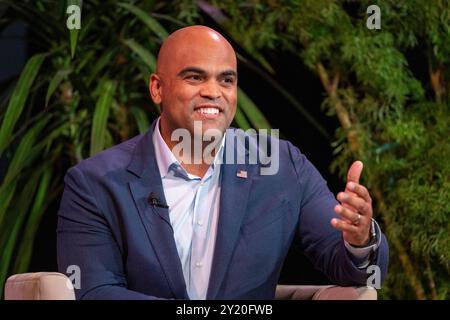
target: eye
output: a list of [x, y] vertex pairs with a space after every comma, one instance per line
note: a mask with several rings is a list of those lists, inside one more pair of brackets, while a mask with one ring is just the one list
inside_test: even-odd
[[225, 84], [230, 85], [234, 84], [234, 80], [235, 81], [233, 77], [224, 77], [226, 78], [222, 78], [224, 79], [222, 80]]
[[186, 77], [186, 79], [194, 81], [200, 81], [202, 79], [200, 75], [190, 75]]

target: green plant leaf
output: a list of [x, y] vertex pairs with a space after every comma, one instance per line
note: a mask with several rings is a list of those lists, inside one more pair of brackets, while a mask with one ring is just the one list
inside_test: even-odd
[[[198, 7], [218, 24], [227, 30], [233, 29], [228, 26], [232, 23], [221, 11], [219, 7], [217, 7], [213, 4], [207, 2], [197, 1], [196, 3]], [[271, 74], [275, 74], [275, 72], [270, 64], [263, 55], [248, 42], [244, 41], [244, 37], [240, 32], [232, 34], [234, 40], [242, 47], [256, 60]]]
[[130, 110], [131, 115], [133, 116], [138, 127], [139, 133], [141, 133], [141, 134], [146, 132], [150, 126], [150, 124], [147, 115], [143, 109], [136, 107], [132, 107]]
[[239, 128], [244, 129], [242, 130], [247, 130], [251, 128], [251, 126], [245, 116], [241, 110], [242, 109], [238, 106], [236, 110], [236, 114], [235, 115], [234, 120]]
[[[16, 206], [10, 211], [13, 215], [4, 225], [2, 223], [0, 245], [0, 261], [2, 262], [0, 265], [0, 290], [2, 290], [10, 266], [10, 262], [16, 245], [18, 236], [29, 208], [31, 202], [34, 197], [35, 192], [42, 170], [35, 170], [31, 175], [21, 192], [18, 201], [15, 202]], [[1, 296], [2, 291], [0, 291]]]
[[253, 102], [245, 93], [242, 89], [238, 88], [238, 104], [242, 111], [246, 116], [249, 120], [252, 125], [255, 129], [270, 129], [271, 126], [265, 117], [258, 108]]
[[65, 77], [69, 75], [72, 71], [71, 69], [62, 69], [57, 72], [54, 76], [50, 82], [46, 95], [45, 104], [46, 108], [48, 106], [48, 102], [58, 86]]
[[91, 139], [90, 156], [94, 155], [100, 151], [104, 149], [106, 135], [107, 125], [107, 121], [109, 113], [110, 108], [113, 101], [113, 95], [115, 90], [115, 86], [114, 82], [108, 80], [103, 82], [99, 86], [99, 92], [100, 96], [96, 104], [92, 122]]
[[146, 13], [146, 12], [139, 8], [133, 5], [125, 3], [119, 3], [118, 5], [133, 13], [135, 15], [152, 31], [159, 37], [162, 42], [168, 35], [168, 32], [160, 25], [158, 21]]
[[13, 197], [16, 190], [16, 187], [17, 183], [15, 180], [14, 182], [9, 184], [5, 187], [0, 189], [1, 190], [0, 195], [0, 226], [2, 226], [2, 222], [6, 213], [8, 207]]
[[[50, 165], [48, 165], [56, 159], [52, 159], [38, 169], [33, 170], [33, 175], [36, 174], [36, 180], [45, 168], [44, 175], [40, 178], [41, 182], [32, 210], [28, 209], [29, 205], [28, 200], [33, 198], [29, 196], [35, 193], [28, 189], [24, 189], [23, 196], [21, 196], [12, 203], [14, 207], [10, 210], [6, 210], [16, 189], [18, 178], [13, 179], [10, 183], [4, 183], [0, 189], [0, 254], [4, 252], [2, 259], [2, 263], [9, 263], [11, 258], [10, 251], [14, 249], [19, 228], [19, 231], [27, 213], [30, 212], [29, 220], [26, 226], [24, 235], [26, 238], [20, 242], [21, 247], [16, 265], [22, 272], [29, 262], [31, 256], [32, 244], [32, 240], [37, 229], [39, 222], [47, 207], [54, 199], [60, 195], [58, 188], [53, 188], [50, 194], [47, 192], [48, 186], [48, 180], [51, 175]], [[16, 171], [22, 172], [24, 167], [28, 165], [37, 157], [42, 154], [42, 149], [51, 142], [69, 127], [70, 123], [65, 122], [53, 130], [35, 145], [30, 147], [36, 139], [36, 133], [39, 134], [41, 129], [45, 126], [47, 119], [43, 119], [26, 133], [19, 146], [13, 159], [14, 163], [19, 164], [8, 169], [6, 182], [19, 175]], [[33, 178], [30, 180], [27, 176], [26, 187], [34, 185]], [[9, 271], [5, 268], [0, 273], [0, 285], [5, 278], [3, 271]], [[23, 150], [28, 150], [28, 159], [23, 162]], [[57, 154], [61, 152], [57, 148], [51, 150]], [[13, 215], [6, 216], [6, 212], [13, 213]], [[27, 197], [25, 202], [24, 200], [25, 194]], [[1, 222], [4, 219], [5, 223]]]
[[14, 127], [22, 112], [29, 93], [30, 88], [45, 58], [45, 54], [38, 54], [29, 59], [22, 72], [15, 88], [11, 95], [0, 130], [0, 155], [2, 155], [4, 151], [8, 146], [11, 141], [10, 141]]
[[39, 135], [49, 119], [44, 118], [28, 130], [23, 137], [20, 142], [11, 161], [2, 184], [0, 188], [0, 193], [7, 188], [8, 184], [13, 181], [22, 170], [28, 164], [34, 159], [30, 155], [30, 151], [35, 143], [38, 139]]
[[14, 273], [22, 273], [27, 271], [32, 254], [33, 245], [33, 241], [40, 222], [45, 210], [58, 193], [52, 190], [52, 192], [48, 192], [51, 177], [52, 177], [52, 166], [47, 166], [44, 171], [40, 179], [39, 185], [37, 189], [35, 198], [25, 225], [22, 238], [20, 240], [19, 248], [17, 253], [14, 270]]
[[[66, 122], [53, 130], [42, 139], [38, 140], [42, 130], [46, 126], [48, 119], [44, 118], [28, 130], [22, 138], [16, 151], [10, 163], [11, 163], [0, 186], [0, 225], [13, 195], [18, 178], [23, 170], [28, 166], [33, 163], [38, 156], [42, 155], [42, 150], [52, 142], [56, 138], [70, 126], [70, 123]], [[37, 144], [36, 141], [40, 141]]]
[[[80, 74], [81, 70], [89, 63], [93, 61], [93, 57], [97, 54], [95, 50], [91, 50], [83, 52], [83, 54], [78, 57], [76, 62], [76, 66], [74, 66], [74, 73], [76, 74]], [[102, 58], [98, 59], [94, 67], [95, 69]], [[108, 51], [108, 53], [109, 53], [114, 50], [110, 50], [112, 51]]]
[[67, 122], [63, 122], [62, 124], [51, 131], [50, 133], [46, 134], [44, 138], [34, 145], [30, 151], [29, 156], [30, 159], [34, 159], [41, 154], [43, 149], [49, 146], [53, 141], [55, 139], [61, 136], [62, 133], [70, 128], [71, 123]]
[[124, 40], [124, 42], [127, 46], [141, 58], [150, 69], [150, 73], [155, 71], [156, 69], [156, 59], [154, 55], [145, 48], [138, 43], [133, 39], [128, 39]]
[[[116, 54], [117, 50], [114, 48], [110, 50], [109, 50], [97, 60], [94, 66], [90, 72], [87, 79], [87, 83], [89, 86], [98, 75], [101, 70], [106, 66], [112, 63], [111, 59], [112, 60]], [[89, 61], [91, 58], [93, 57], [89, 57]]]

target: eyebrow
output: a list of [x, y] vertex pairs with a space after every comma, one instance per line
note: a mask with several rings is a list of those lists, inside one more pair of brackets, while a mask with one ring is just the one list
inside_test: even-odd
[[[180, 77], [184, 77], [183, 76], [189, 73], [194, 73], [204, 75], [208, 74], [207, 73], [205, 70], [197, 67], [187, 67], [183, 69], [178, 73], [179, 78]], [[231, 70], [226, 70], [222, 72], [221, 72], [219, 76], [233, 76], [237, 78], [237, 72], [233, 70], [229, 69]]]

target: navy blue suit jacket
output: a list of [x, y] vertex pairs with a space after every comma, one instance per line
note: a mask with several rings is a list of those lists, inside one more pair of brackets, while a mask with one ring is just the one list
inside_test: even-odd
[[[153, 299], [158, 298], [189, 299], [187, 292], [168, 214], [168, 209], [153, 207], [146, 201], [151, 191], [157, 193], [165, 204], [163, 188], [155, 157], [152, 139], [154, 124], [148, 132], [115, 146], [79, 163], [68, 171], [65, 178], [65, 188], [58, 215], [57, 239], [59, 272], [65, 273], [70, 265], [80, 266], [81, 275], [80, 289], [76, 289], [76, 298], [81, 299]], [[319, 173], [300, 151], [287, 141], [279, 140], [279, 172], [275, 175], [260, 175], [260, 164], [224, 164], [222, 168], [219, 220], [214, 256], [207, 295], [207, 299], [274, 299], [275, 290], [284, 259], [293, 240], [298, 241], [309, 260], [333, 282], [340, 285], [365, 285], [368, 274], [353, 264], [345, 248], [341, 233], [330, 225], [330, 221], [335, 215], [333, 209], [337, 202]], [[386, 239], [381, 235], [381, 246], [372, 261], [381, 268], [383, 280], [387, 272], [388, 250]], [[247, 178], [237, 177], [239, 170], [247, 171]]]

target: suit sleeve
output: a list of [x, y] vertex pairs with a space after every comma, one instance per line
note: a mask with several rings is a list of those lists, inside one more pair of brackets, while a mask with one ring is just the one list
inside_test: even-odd
[[[334, 207], [338, 202], [327, 186], [326, 182], [317, 170], [296, 147], [288, 142], [288, 147], [297, 177], [299, 190], [301, 198], [298, 229], [300, 244], [305, 254], [315, 267], [323, 273], [334, 283], [342, 286], [359, 285], [366, 285], [367, 279], [370, 274], [366, 273], [366, 269], [360, 269], [355, 266], [344, 244], [342, 233], [331, 225], [331, 219], [335, 217]], [[370, 264], [379, 266], [381, 273], [381, 282], [385, 279], [387, 273], [388, 259], [388, 245], [385, 236], [380, 232], [380, 244], [378, 248], [372, 255]]]
[[120, 247], [114, 238], [105, 217], [98, 209], [95, 198], [89, 188], [83, 173], [76, 167], [72, 167], [65, 176], [65, 186], [58, 214], [57, 233], [57, 256], [59, 272], [66, 274], [68, 266], [79, 266], [80, 274], [80, 288], [75, 288], [76, 299], [125, 299], [142, 300], [159, 299], [155, 297], [146, 295], [135, 291], [128, 290]]

